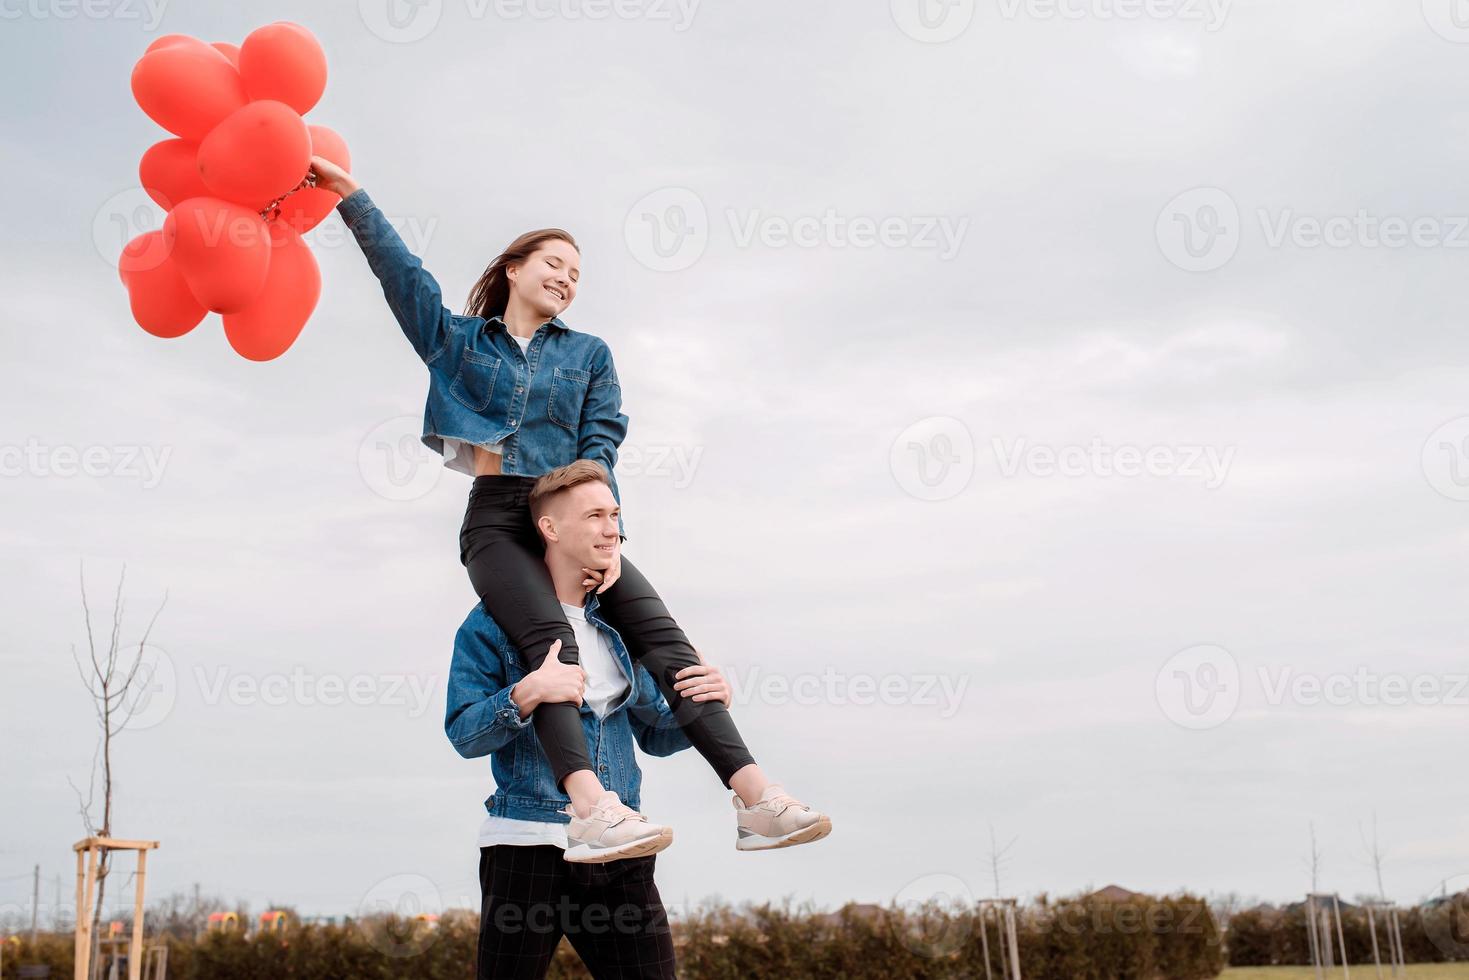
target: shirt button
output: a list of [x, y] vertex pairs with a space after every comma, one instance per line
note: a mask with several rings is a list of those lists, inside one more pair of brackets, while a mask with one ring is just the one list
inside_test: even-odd
[[520, 393], [524, 390], [523, 389], [522, 387], [517, 386], [515, 390], [516, 393]]

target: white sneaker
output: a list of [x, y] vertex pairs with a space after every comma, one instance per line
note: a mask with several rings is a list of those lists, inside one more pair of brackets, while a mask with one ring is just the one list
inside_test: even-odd
[[760, 850], [787, 847], [816, 841], [828, 835], [833, 827], [830, 818], [793, 798], [777, 784], [770, 784], [758, 802], [747, 808], [737, 793], [732, 801], [737, 813], [737, 836], [736, 849], [741, 850]]
[[576, 816], [573, 806], [569, 804], [560, 811], [572, 817], [567, 829], [568, 846], [564, 855], [566, 861], [574, 863], [604, 863], [622, 859], [649, 855], [667, 848], [672, 843], [672, 828], [649, 822], [645, 816], [622, 803], [614, 791], [605, 791], [598, 799], [585, 819]]

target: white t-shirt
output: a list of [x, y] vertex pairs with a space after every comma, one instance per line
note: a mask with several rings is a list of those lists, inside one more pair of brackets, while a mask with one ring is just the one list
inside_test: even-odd
[[[600, 718], [605, 718], [609, 710], [630, 689], [630, 681], [622, 672], [606, 635], [586, 619], [583, 608], [562, 602], [561, 606], [577, 640], [580, 663], [587, 675], [583, 695], [584, 703]], [[478, 845], [482, 847], [501, 844], [518, 845], [535, 845], [550, 844], [564, 849], [567, 845], [565, 824], [546, 821], [531, 821], [486, 815], [480, 827]]]
[[[474, 453], [472, 447], [461, 440], [443, 437], [443, 459], [446, 467], [473, 476]], [[503, 456], [503, 443], [482, 444], [479, 448]], [[527, 350], [532, 338], [509, 334], [521, 347], [523, 351]]]

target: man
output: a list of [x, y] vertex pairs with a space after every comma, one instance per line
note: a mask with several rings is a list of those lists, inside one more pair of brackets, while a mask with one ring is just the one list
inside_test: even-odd
[[[532, 513], [546, 545], [546, 562], [581, 651], [581, 666], [560, 662], [555, 644], [538, 669], [526, 673], [519, 656], [480, 604], [473, 609], [457, 634], [447, 696], [446, 733], [458, 752], [467, 759], [491, 754], [496, 791], [485, 803], [488, 814], [480, 830], [482, 909], [477, 968], [479, 977], [542, 977], [562, 936], [566, 935], [595, 976], [674, 977], [672, 937], [653, 877], [654, 854], [672, 842], [671, 829], [650, 822], [638, 811], [641, 775], [631, 746], [660, 757], [691, 747], [653, 678], [639, 665], [634, 665], [619, 636], [597, 614], [597, 594], [586, 592], [586, 570], [605, 571], [615, 563], [620, 543], [617, 504], [601, 464], [581, 460], [542, 476], [531, 494]], [[606, 790], [587, 814], [578, 814], [556, 782], [529, 718], [538, 703], [577, 703], [597, 776]], [[736, 795], [737, 847], [764, 850], [816, 840], [830, 832], [830, 820], [771, 786], [748, 807]], [[717, 669], [703, 663], [680, 670], [674, 685], [682, 698], [730, 702], [729, 687]]]

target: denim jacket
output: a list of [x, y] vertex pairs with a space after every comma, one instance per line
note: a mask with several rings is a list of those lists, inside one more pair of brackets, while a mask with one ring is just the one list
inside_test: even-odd
[[[484, 802], [489, 814], [514, 819], [567, 823], [570, 817], [559, 811], [569, 803], [569, 797], [557, 787], [550, 765], [535, 733], [531, 716], [523, 719], [509, 692], [527, 674], [516, 649], [482, 606], [476, 605], [456, 634], [446, 699], [445, 731], [460, 756], [475, 759], [489, 754], [496, 791]], [[617, 664], [630, 683], [628, 693], [601, 720], [585, 703], [580, 706], [580, 716], [591, 760], [600, 783], [633, 809], [640, 809], [641, 772], [633, 753], [633, 741], [648, 755], [667, 756], [691, 746], [646, 667], [634, 664], [618, 634], [597, 614], [598, 597], [592, 592], [584, 609], [587, 620], [608, 636]]]
[[[445, 436], [472, 444], [490, 444], [503, 440], [502, 473], [534, 477], [582, 458], [598, 461], [607, 469], [615, 499], [621, 500], [614, 472], [619, 447], [627, 434], [628, 417], [622, 413], [620, 387], [610, 350], [601, 338], [569, 329], [558, 317], [541, 324], [524, 352], [510, 335], [501, 317], [456, 316], [443, 305], [441, 288], [365, 192], [361, 187], [339, 202], [337, 210], [361, 247], [404, 334], [429, 370], [430, 379], [421, 440], [435, 453], [442, 453]], [[619, 515], [619, 533], [626, 535]]]

